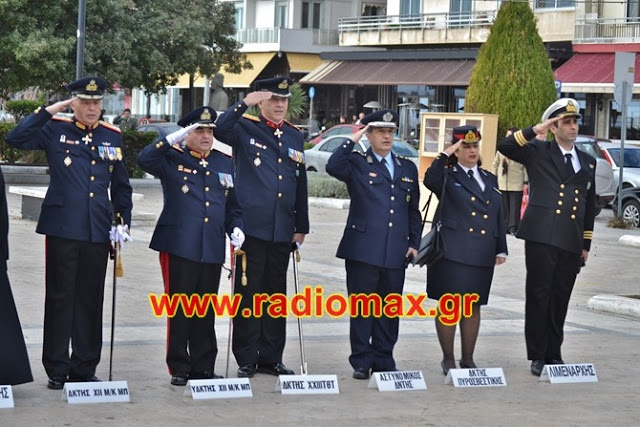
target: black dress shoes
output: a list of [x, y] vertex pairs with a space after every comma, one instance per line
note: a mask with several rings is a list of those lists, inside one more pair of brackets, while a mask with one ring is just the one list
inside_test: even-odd
[[556, 365], [565, 364], [565, 362], [561, 359], [553, 359], [551, 360], [546, 362], [547, 365]]
[[220, 379], [225, 378], [222, 376], [217, 374], [213, 371], [197, 371], [189, 374], [189, 379]]
[[257, 368], [257, 372], [262, 373], [268, 374], [276, 376], [283, 375], [294, 375], [294, 371], [288, 368], [282, 363], [276, 363], [272, 364], [258, 364]]
[[240, 367], [237, 371], [237, 377], [242, 378], [251, 378], [255, 375], [256, 371], [256, 366], [253, 364], [248, 364]]
[[530, 370], [531, 368], [531, 373], [536, 376], [540, 376], [544, 367], [545, 363], [543, 360], [533, 360], [531, 363]]
[[67, 379], [63, 377], [53, 377], [48, 380], [47, 388], [54, 390], [62, 390]]
[[370, 375], [369, 368], [365, 368], [364, 367], [360, 368], [356, 368], [353, 373], [353, 378], [356, 379], [364, 380], [369, 379]]
[[450, 369], [455, 369], [457, 368], [455, 362], [455, 360], [447, 360], [443, 359], [441, 362], [441, 367], [444, 375], [447, 375]]
[[476, 364], [472, 361], [468, 362], [461, 360], [459, 362], [460, 368], [465, 369], [473, 369], [477, 368]]
[[102, 382], [99, 378], [94, 375], [93, 376], [81, 377], [70, 376], [68, 380], [68, 382]]
[[185, 386], [189, 379], [189, 375], [183, 372], [177, 372], [172, 376], [171, 380], [171, 384], [177, 386]]

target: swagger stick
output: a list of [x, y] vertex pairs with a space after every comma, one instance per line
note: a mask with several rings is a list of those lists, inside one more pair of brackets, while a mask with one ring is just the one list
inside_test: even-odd
[[117, 277], [122, 276], [122, 268], [121, 263], [119, 266], [120, 258], [120, 244], [115, 241], [114, 246], [113, 261], [114, 259], [113, 268], [113, 279], [112, 302], [111, 324], [110, 345], [109, 368], [109, 381], [112, 381], [112, 370], [113, 354], [114, 340], [115, 318], [116, 296], [116, 289]]
[[[308, 374], [306, 361], [305, 357], [304, 342], [302, 323], [301, 317], [297, 315], [297, 320], [299, 336], [300, 347], [301, 361], [301, 374], [306, 375]], [[293, 265], [294, 281], [294, 285], [296, 296], [299, 292], [298, 262], [300, 261], [300, 254], [297, 247], [297, 245], [294, 241], [292, 244], [292, 257]]]

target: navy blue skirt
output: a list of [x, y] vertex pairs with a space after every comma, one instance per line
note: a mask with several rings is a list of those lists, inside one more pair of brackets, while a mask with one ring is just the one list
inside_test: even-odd
[[447, 259], [443, 259], [431, 267], [427, 268], [427, 293], [429, 298], [437, 300], [445, 294], [449, 293], [462, 295], [476, 293], [479, 297], [478, 304], [483, 305], [487, 304], [493, 276], [494, 272], [494, 266], [488, 267], [482, 267], [469, 265], [453, 261]]

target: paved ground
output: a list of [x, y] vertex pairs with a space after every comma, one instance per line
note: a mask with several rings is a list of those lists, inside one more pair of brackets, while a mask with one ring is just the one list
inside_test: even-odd
[[[171, 386], [164, 361], [166, 320], [152, 316], [147, 296], [162, 290], [157, 254], [147, 248], [153, 227], [140, 227], [134, 230], [135, 241], [124, 248], [124, 276], [118, 284], [114, 367], [114, 380], [128, 380], [132, 403], [126, 404], [70, 405], [61, 400], [61, 393], [46, 389], [47, 378], [41, 363], [44, 286], [43, 237], [34, 233], [36, 223], [19, 219], [19, 198], [9, 194], [11, 221], [9, 274], [24, 329], [35, 379], [33, 383], [14, 387], [15, 409], [0, 409], [0, 426], [136, 425], [145, 426], [204, 423], [234, 425], [517, 425], [635, 425], [640, 418], [637, 379], [640, 375], [640, 319], [591, 311], [585, 307], [589, 298], [597, 294], [638, 294], [638, 249], [618, 245], [618, 238], [624, 234], [640, 235], [640, 230], [616, 230], [605, 227], [611, 211], [605, 211], [596, 220], [595, 239], [588, 265], [579, 276], [572, 298], [565, 330], [564, 359], [569, 362], [594, 362], [599, 379], [599, 383], [558, 385], [543, 383], [529, 373], [523, 337], [524, 273], [523, 243], [509, 236], [509, 262], [497, 268], [489, 305], [483, 309], [483, 318], [475, 359], [479, 366], [504, 368], [508, 387], [460, 390], [444, 384], [439, 365], [441, 357], [432, 319], [401, 319], [400, 339], [395, 354], [399, 369], [423, 370], [429, 390], [386, 394], [367, 388], [367, 382], [353, 380], [348, 362], [348, 318], [304, 320], [305, 342], [309, 371], [313, 374], [338, 374], [341, 394], [326, 396], [283, 396], [275, 391], [276, 377], [259, 374], [251, 380], [254, 398], [196, 402], [183, 396], [184, 388]], [[344, 262], [333, 257], [346, 219], [346, 210], [311, 207], [312, 231], [302, 250], [301, 285], [322, 285], [326, 294], [345, 291]], [[135, 206], [137, 210], [160, 213], [161, 189], [145, 181], [135, 183], [136, 191], [144, 194], [146, 199]], [[112, 288], [108, 284], [105, 301], [103, 361], [96, 372], [102, 379], [108, 378], [109, 334]], [[295, 320], [290, 318], [285, 363], [299, 371], [299, 347]], [[224, 374], [228, 323], [224, 317], [216, 325], [220, 350], [216, 370]], [[424, 292], [425, 270], [409, 267], [405, 292]], [[220, 292], [229, 291], [229, 280], [223, 279]], [[236, 367], [232, 361], [232, 377]]]

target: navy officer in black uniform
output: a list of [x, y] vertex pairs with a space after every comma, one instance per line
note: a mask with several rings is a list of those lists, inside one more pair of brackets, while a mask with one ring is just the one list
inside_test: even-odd
[[[292, 242], [300, 246], [309, 230], [307, 186], [302, 133], [285, 119], [291, 94], [289, 88], [293, 81], [286, 77], [255, 81], [257, 90], [248, 94], [242, 101], [237, 102], [218, 118], [216, 125], [216, 138], [232, 146], [234, 151], [236, 173], [236, 192], [241, 208], [246, 238], [243, 248], [247, 256], [247, 286], [241, 286], [239, 274], [235, 284], [235, 291], [242, 296], [241, 313], [246, 309], [252, 310], [252, 298], [255, 293], [273, 294], [277, 293], [286, 294], [286, 277]], [[233, 329], [233, 352], [239, 367], [237, 374], [241, 377], [251, 377], [257, 372], [275, 375], [294, 374], [281, 362], [286, 340], [286, 318], [275, 318], [265, 314], [260, 317], [239, 315], [234, 318]], [[259, 118], [245, 113], [250, 106], [258, 106], [260, 113]]]
[[[582, 265], [587, 261], [592, 241], [595, 215], [595, 158], [575, 148], [574, 142], [578, 134], [579, 104], [572, 98], [562, 98], [553, 103], [543, 114], [541, 123], [518, 131], [499, 142], [498, 149], [504, 155], [525, 165], [529, 177], [530, 187], [529, 202], [517, 232], [516, 237], [525, 240], [526, 270], [525, 336], [532, 374], [539, 376], [545, 364], [563, 364], [561, 349], [564, 323], [573, 286]], [[546, 136], [548, 130], [555, 135], [552, 141], [533, 139], [538, 135]]]
[[[109, 253], [110, 230], [114, 216], [124, 232], [111, 234], [122, 242], [131, 219], [132, 190], [123, 156], [123, 144], [119, 128], [99, 120], [106, 81], [99, 77], [85, 77], [66, 86], [75, 96], [46, 107], [41, 107], [20, 122], [7, 136], [7, 142], [16, 148], [45, 151], [50, 169], [50, 182], [42, 207], [36, 232], [46, 235], [46, 284], [43, 359], [45, 369], [50, 379], [47, 387], [60, 390], [66, 381], [97, 381], [95, 371], [100, 359], [102, 343], [102, 319], [104, 283]], [[65, 111], [69, 106], [75, 112], [72, 119], [57, 117], [56, 113]], [[69, 341], [73, 351], [69, 357]]]
[[[419, 210], [419, 185], [416, 165], [410, 160], [393, 154], [392, 149], [398, 114], [391, 110], [382, 110], [368, 115], [360, 121], [366, 126], [355, 134], [353, 138], [335, 151], [330, 158], [326, 167], [328, 173], [347, 184], [351, 200], [349, 214], [343, 237], [338, 248], [337, 257], [345, 259], [347, 278], [347, 289], [349, 294], [378, 294], [382, 300], [391, 293], [402, 294], [405, 276], [406, 260], [415, 257], [420, 242], [421, 222]], [[368, 379], [371, 371], [391, 371], [397, 369], [392, 352], [398, 337], [399, 318], [393, 318], [356, 315], [350, 319], [350, 331], [351, 353], [349, 360], [354, 370], [353, 377], [357, 379]], [[354, 151], [354, 146], [365, 133], [372, 147], [363, 153]]]
[[[470, 307], [470, 312], [461, 313], [460, 320], [461, 351], [460, 368], [476, 368], [473, 356], [481, 320], [481, 305], [487, 305], [495, 266], [505, 263], [507, 254], [506, 231], [500, 193], [496, 176], [479, 167], [481, 163], [479, 145], [482, 136], [475, 126], [467, 125], [452, 128], [452, 144], [440, 153], [425, 173], [424, 185], [438, 196], [439, 203], [433, 222], [441, 221], [441, 231], [446, 249], [445, 257], [427, 269], [427, 292], [429, 298], [438, 300], [448, 293], [461, 298], [458, 309]], [[441, 311], [435, 319], [437, 333], [443, 356], [441, 365], [444, 375], [456, 367], [454, 352], [454, 342], [457, 325], [443, 321]]]
[[[179, 294], [193, 295], [218, 294], [222, 263], [225, 259], [225, 231], [229, 233], [237, 248], [241, 247], [244, 238], [239, 208], [235, 197], [232, 158], [215, 149], [213, 135], [217, 113], [211, 107], [199, 107], [181, 119], [177, 124], [184, 128], [144, 148], [137, 160], [143, 169], [161, 180], [164, 197], [164, 207], [157, 224], [150, 244], [151, 248], [160, 252], [160, 260], [166, 293], [170, 295]], [[215, 316], [210, 306], [205, 316], [187, 318], [181, 310], [175, 316], [168, 319], [167, 350], [166, 360], [173, 385], [186, 385], [188, 379], [222, 378], [213, 372], [218, 349], [214, 327]], [[178, 144], [184, 140], [187, 144], [184, 149]]]

